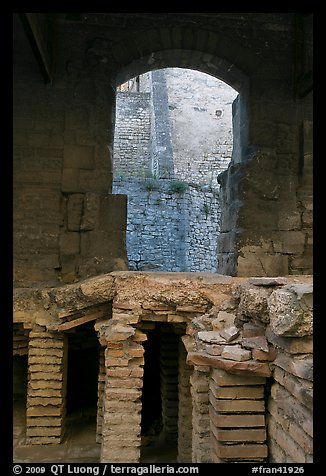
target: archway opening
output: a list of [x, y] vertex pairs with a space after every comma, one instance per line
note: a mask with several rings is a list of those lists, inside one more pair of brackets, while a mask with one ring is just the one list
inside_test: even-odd
[[147, 339], [144, 343], [144, 367], [143, 388], [141, 400], [142, 404], [141, 423], [141, 462], [177, 462], [178, 458], [179, 434], [179, 392], [180, 370], [185, 363], [179, 361], [185, 356], [180, 352], [180, 336], [185, 333], [184, 326], [156, 322], [148, 324]]
[[221, 213], [219, 174], [227, 169], [232, 157], [233, 146], [232, 105], [238, 94], [232, 87], [208, 74], [193, 70], [180, 68], [168, 68], [152, 71], [132, 79], [118, 87], [115, 131], [113, 167], [114, 171], [113, 192], [128, 195], [127, 234], [127, 246], [129, 270], [212, 272], [218, 272], [217, 251], [217, 239], [220, 231]]
[[89, 451], [92, 446], [96, 441], [96, 423], [97, 409], [98, 387], [99, 353], [99, 345], [96, 333], [94, 329], [94, 324], [91, 322], [75, 328], [68, 332], [67, 388], [66, 402], [67, 418], [67, 432], [73, 446], [78, 450], [77, 446], [81, 444]]

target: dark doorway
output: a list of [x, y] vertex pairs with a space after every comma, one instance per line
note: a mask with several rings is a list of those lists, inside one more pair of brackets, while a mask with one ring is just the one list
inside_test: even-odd
[[142, 400], [142, 412], [141, 435], [142, 439], [141, 456], [141, 462], [173, 463], [177, 461], [178, 431], [178, 355], [179, 333], [172, 324], [152, 323], [153, 328], [147, 331], [148, 340], [144, 342], [145, 354]]
[[158, 437], [162, 429], [162, 404], [161, 397], [160, 366], [160, 352], [159, 331], [158, 327], [156, 327], [148, 332], [148, 339], [144, 343], [145, 354], [144, 355], [145, 361], [143, 381], [142, 404], [142, 416], [141, 425], [142, 443], [146, 446], [152, 444]]
[[81, 416], [92, 416], [96, 417], [97, 405], [98, 380], [99, 360], [99, 345], [93, 322], [89, 323], [74, 329], [75, 330], [68, 333], [68, 361], [67, 384], [67, 414], [77, 414]]

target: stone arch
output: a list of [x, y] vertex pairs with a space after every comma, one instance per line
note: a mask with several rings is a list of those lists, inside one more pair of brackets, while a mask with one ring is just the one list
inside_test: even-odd
[[262, 60], [231, 38], [217, 34], [209, 30], [196, 29], [192, 27], [173, 27], [144, 31], [124, 38], [124, 40], [113, 45], [111, 52], [115, 66], [115, 78], [116, 86], [138, 75], [157, 69], [172, 67], [177, 67], [196, 70], [210, 75], [226, 83], [240, 93], [233, 106], [233, 115], [237, 118], [234, 122], [234, 154], [233, 161], [239, 163], [248, 155], [250, 131], [249, 103], [250, 79], [260, 66]]
[[[250, 144], [251, 133], [250, 128], [250, 85], [251, 79], [259, 68], [262, 60], [237, 42], [231, 39], [208, 30], [197, 29], [193, 27], [172, 27], [162, 29], [142, 31], [126, 37], [121, 41], [111, 45], [111, 60], [115, 70], [113, 83], [117, 86], [131, 78], [154, 70], [170, 67], [178, 67], [196, 70], [210, 75], [224, 82], [235, 89], [239, 94], [232, 106], [233, 124], [233, 148], [231, 165], [245, 162], [255, 149], [254, 144]], [[236, 274], [237, 264], [237, 254], [232, 242], [227, 250], [223, 249], [219, 268], [223, 273]], [[222, 188], [233, 188], [224, 179], [221, 183]], [[225, 215], [230, 214], [227, 204], [221, 212]], [[97, 51], [105, 52], [104, 44]], [[102, 57], [101, 61], [105, 64], [106, 58]]]

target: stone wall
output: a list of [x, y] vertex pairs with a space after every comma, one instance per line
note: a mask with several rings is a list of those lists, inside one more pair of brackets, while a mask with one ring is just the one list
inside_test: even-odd
[[[13, 245], [14, 259], [14, 283], [19, 286], [32, 286], [42, 282], [54, 285], [63, 282], [71, 282], [84, 277], [123, 268], [125, 261], [124, 237], [125, 227], [125, 206], [124, 197], [111, 197], [111, 149], [108, 145], [115, 109], [115, 93], [98, 71], [86, 72], [80, 78], [67, 58], [61, 63], [61, 55], [56, 65], [56, 80], [51, 84], [44, 84], [28, 41], [19, 18], [15, 13], [13, 100], [14, 129], [13, 136], [13, 172], [14, 202], [13, 213], [14, 235]], [[69, 56], [67, 45], [58, 44], [59, 51]], [[65, 34], [59, 34], [60, 41], [66, 42]], [[107, 223], [112, 211], [111, 224]], [[71, 67], [67, 67], [67, 60]]]
[[[239, 92], [235, 113], [233, 133], [236, 145], [233, 155], [233, 168], [221, 185], [226, 186], [223, 212], [225, 220], [219, 258], [221, 272], [231, 275], [240, 274], [275, 275], [311, 272], [312, 241], [311, 230], [312, 193], [311, 180], [311, 148], [303, 152], [302, 144], [311, 142], [302, 139], [301, 131], [311, 122], [312, 98], [311, 60], [312, 56], [312, 14], [289, 13], [139, 14], [118, 13], [54, 14], [56, 33], [55, 70], [48, 83], [44, 84], [42, 75], [20, 20], [21, 13], [14, 15], [14, 251], [15, 284], [28, 286], [43, 282], [57, 284], [125, 267], [124, 228], [111, 229], [113, 223], [102, 230], [104, 217], [123, 213], [123, 198], [109, 203], [102, 198], [111, 192], [112, 166], [116, 86], [131, 78], [149, 71], [173, 66], [194, 69], [221, 79]], [[85, 211], [94, 224], [78, 228], [81, 214]]]
[[233, 141], [232, 126], [232, 104], [237, 95], [236, 91], [225, 83], [209, 75], [196, 71], [178, 68], [167, 68], [165, 72], [170, 113], [171, 133], [173, 148], [173, 157], [175, 177], [179, 179], [198, 184], [206, 184], [218, 189], [219, 185], [217, 179], [218, 175], [227, 168], [232, 156]]
[[150, 178], [146, 179], [128, 179], [114, 180], [113, 192], [128, 195], [127, 234], [127, 247], [129, 270], [190, 271], [204, 271], [213, 272], [217, 271], [216, 250], [220, 216], [219, 195], [217, 191], [208, 186], [197, 186], [176, 180], [163, 179], [155, 180]]
[[151, 161], [151, 145], [150, 138], [151, 122], [150, 124], [151, 112], [150, 108], [151, 102], [151, 97], [149, 93], [131, 92], [117, 92], [114, 149], [114, 157], [113, 168], [115, 177], [145, 177], [149, 175], [151, 171], [150, 165]]

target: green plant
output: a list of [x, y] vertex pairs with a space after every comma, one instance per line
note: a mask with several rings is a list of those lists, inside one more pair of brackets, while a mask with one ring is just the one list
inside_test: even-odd
[[156, 179], [150, 178], [146, 178], [145, 180], [144, 178], [143, 184], [144, 188], [149, 192], [157, 190], [159, 190], [159, 183]]
[[185, 192], [188, 188], [188, 184], [185, 182], [178, 180], [174, 180], [170, 182], [170, 191], [173, 193], [181, 193]]

